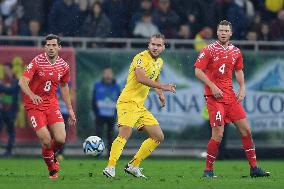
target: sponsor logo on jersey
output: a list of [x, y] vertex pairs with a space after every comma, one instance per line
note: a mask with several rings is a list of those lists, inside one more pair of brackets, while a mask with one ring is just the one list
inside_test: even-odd
[[214, 57], [213, 59], [214, 61], [218, 61], [219, 59], [218, 55], [217, 57]]
[[45, 75], [43, 71], [42, 73], [40, 70], [39, 75], [40, 76], [44, 76]]

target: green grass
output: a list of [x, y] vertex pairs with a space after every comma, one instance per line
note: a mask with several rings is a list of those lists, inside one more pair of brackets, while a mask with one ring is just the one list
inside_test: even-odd
[[71, 189], [75, 188], [82, 189], [113, 189], [117, 188], [124, 189], [134, 189], [138, 188], [145, 189], [168, 189], [185, 188], [202, 189], [206, 188], [213, 189], [243, 189], [247, 188], [254, 189], [279, 189], [284, 187], [284, 165], [283, 161], [260, 161], [260, 166], [271, 172], [272, 176], [268, 178], [252, 178], [248, 177], [248, 167], [246, 161], [217, 161], [215, 165], [215, 172], [219, 178], [209, 179], [200, 178], [204, 167], [204, 161], [200, 160], [164, 160], [156, 159], [143, 161], [143, 171], [148, 178], [148, 180], [138, 179], [125, 174], [122, 167], [128, 162], [125, 160], [120, 160], [116, 169], [116, 179], [107, 179], [101, 174], [102, 170], [106, 164], [106, 160], [90, 159], [81, 159], [64, 160], [60, 162], [61, 168], [59, 180], [49, 180], [47, 176], [47, 170], [41, 159], [9, 159], [11, 160], [0, 159], [0, 189], [18, 188], [37, 189], [48, 189], [52, 188], [59, 189]]

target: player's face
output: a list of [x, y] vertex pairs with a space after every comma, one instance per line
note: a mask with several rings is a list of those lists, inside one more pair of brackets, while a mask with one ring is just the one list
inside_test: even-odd
[[50, 39], [52, 40], [47, 40], [45, 45], [45, 49], [46, 53], [47, 54], [49, 58], [53, 58], [58, 56], [58, 51], [59, 51], [61, 47], [62, 46], [58, 45], [57, 39]]
[[108, 68], [109, 69], [105, 69], [103, 72], [103, 80], [107, 83], [111, 83], [113, 80], [113, 74], [112, 69]]
[[148, 47], [149, 50], [152, 56], [156, 58], [157, 57], [159, 57], [162, 52], [163, 52], [165, 48], [164, 41], [162, 38], [158, 38], [152, 37], [150, 40]]
[[217, 28], [217, 32], [218, 40], [222, 43], [227, 43], [230, 39], [231, 35], [232, 37], [232, 32], [230, 26], [228, 25], [219, 25], [218, 30]]
[[5, 65], [4, 68], [5, 78], [6, 76], [8, 80], [9, 79], [13, 77], [13, 73], [11, 68], [9, 66]]

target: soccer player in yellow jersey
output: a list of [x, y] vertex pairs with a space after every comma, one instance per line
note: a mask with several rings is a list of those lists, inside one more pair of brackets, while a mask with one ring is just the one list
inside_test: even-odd
[[127, 82], [117, 102], [117, 109], [119, 133], [117, 137], [113, 142], [107, 167], [103, 171], [104, 176], [112, 178], [115, 177], [115, 167], [118, 160], [128, 139], [131, 135], [133, 127], [139, 129], [137, 130], [147, 132], [149, 136], [142, 144], [140, 148], [132, 160], [128, 163], [124, 169], [126, 173], [130, 174], [136, 177], [146, 178], [141, 172], [139, 166], [142, 160], [146, 159], [164, 139], [164, 136], [158, 122], [152, 114], [145, 108], [144, 103], [151, 87], [154, 88], [159, 97], [162, 108], [165, 104], [165, 97], [162, 91], [169, 91], [175, 93], [176, 91], [175, 85], [171, 84], [164, 84], [160, 83], [159, 76], [164, 61], [159, 56], [165, 49], [165, 37], [161, 34], [156, 34], [151, 37], [148, 45], [148, 49], [136, 55], [133, 60], [130, 66]]

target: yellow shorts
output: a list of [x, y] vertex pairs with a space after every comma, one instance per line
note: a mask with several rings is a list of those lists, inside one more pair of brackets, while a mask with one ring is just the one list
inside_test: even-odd
[[140, 129], [144, 126], [150, 126], [159, 125], [159, 124], [155, 117], [143, 106], [142, 107], [138, 106], [138, 104], [134, 102], [118, 102], [117, 105], [118, 122], [118, 126], [122, 126], [121, 125], [125, 126], [129, 126], [133, 128], [135, 127], [139, 130]]

